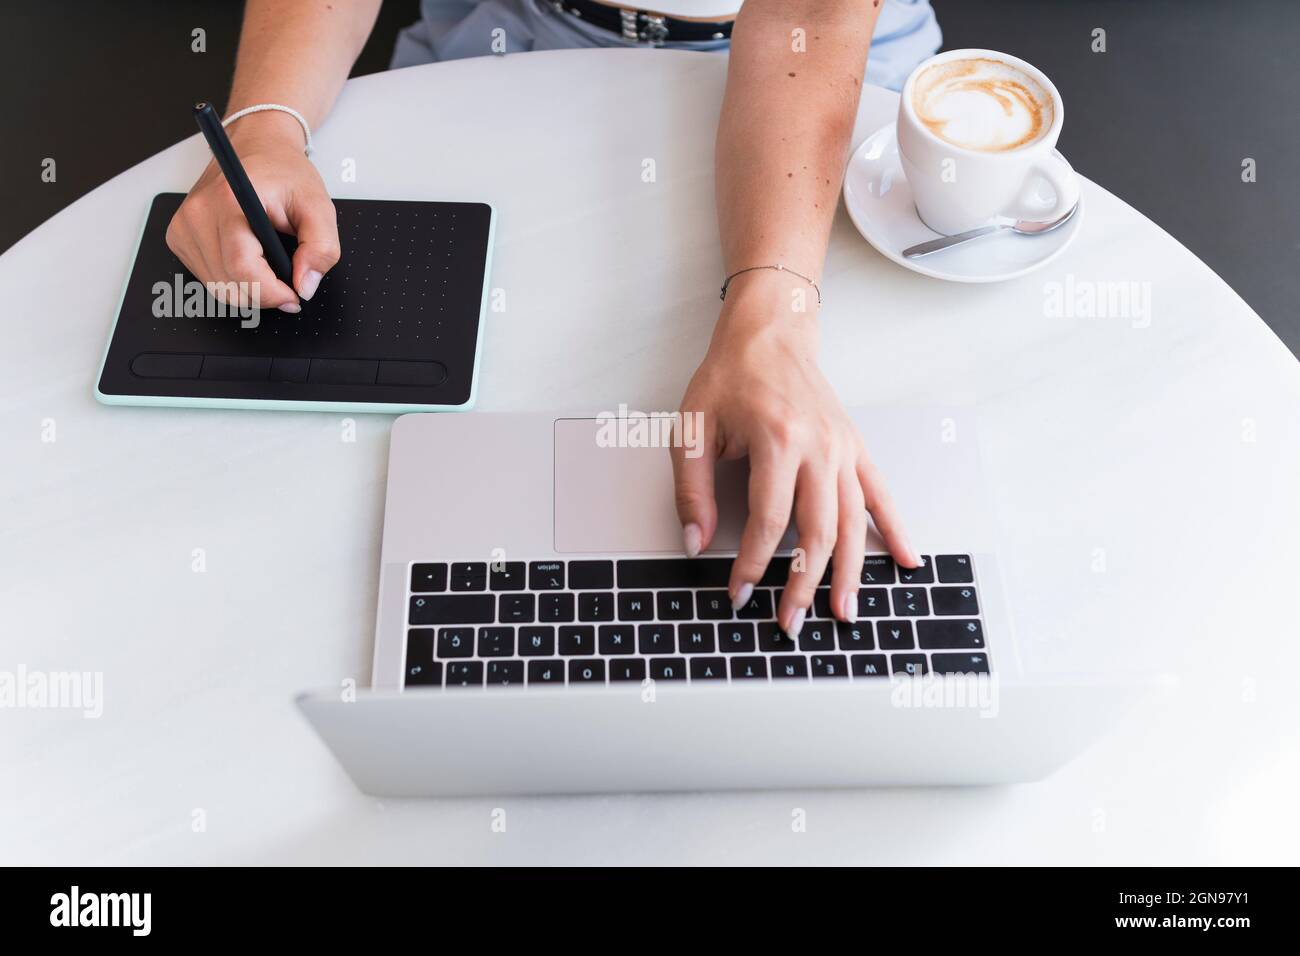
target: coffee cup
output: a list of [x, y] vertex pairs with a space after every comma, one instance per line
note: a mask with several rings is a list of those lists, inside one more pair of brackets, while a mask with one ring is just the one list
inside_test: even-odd
[[964, 49], [944, 52], [920, 64], [907, 79], [902, 91], [897, 127], [899, 153], [918, 214], [925, 224], [940, 234], [951, 235], [1005, 220], [1053, 221], [1066, 213], [1078, 202], [1079, 183], [1070, 166], [1054, 151], [1063, 123], [1063, 105], [1058, 91], [1042, 71], [1009, 54], [979, 49]]

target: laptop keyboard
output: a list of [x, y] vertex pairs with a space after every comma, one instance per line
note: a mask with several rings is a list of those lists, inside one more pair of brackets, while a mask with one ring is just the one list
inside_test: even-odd
[[859, 619], [854, 625], [834, 620], [829, 607], [830, 569], [825, 574], [801, 633], [793, 641], [773, 621], [792, 559], [776, 556], [748, 603], [733, 613], [727, 590], [732, 561], [726, 557], [415, 563], [410, 566], [404, 686], [462, 687], [603, 684], [646, 680], [704, 682], [883, 678], [887, 676], [990, 672], [972, 559], [966, 554], [927, 555], [920, 569], [901, 568], [887, 554], [866, 556], [858, 597]]

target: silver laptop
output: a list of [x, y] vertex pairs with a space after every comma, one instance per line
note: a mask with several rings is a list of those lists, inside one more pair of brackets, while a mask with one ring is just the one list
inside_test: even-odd
[[822, 589], [797, 640], [784, 635], [772, 619], [794, 542], [793, 530], [748, 605], [733, 612], [725, 588], [744, 518], [746, 463], [720, 464], [717, 481], [720, 521], [711, 552], [690, 560], [682, 554], [667, 441], [690, 433], [628, 412], [593, 417], [526, 414], [408, 415], [395, 420], [391, 443], [371, 690], [347, 696], [335, 691], [302, 694], [298, 706], [362, 791], [389, 796], [993, 783], [1039, 779], [1080, 751], [1119, 710], [1134, 689], [1114, 680], [1058, 671], [1044, 645], [1018, 643], [1003, 597], [975, 421], [967, 415], [924, 409], [864, 409], [853, 412], [926, 564], [913, 572], [894, 564], [877, 537], [868, 542], [856, 625], [833, 620]]

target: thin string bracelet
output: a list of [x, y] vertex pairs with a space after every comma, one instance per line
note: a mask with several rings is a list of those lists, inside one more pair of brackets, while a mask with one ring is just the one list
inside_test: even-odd
[[235, 121], [249, 114], [265, 111], [277, 111], [287, 113], [298, 121], [304, 132], [306, 143], [304, 151], [309, 157], [313, 151], [313, 142], [310, 127], [303, 115], [293, 108], [278, 104], [268, 103], [250, 106], [237, 111], [222, 121], [223, 127], [228, 126]]
[[810, 277], [788, 268], [781, 264], [763, 265], [744, 268], [726, 277], [720, 291], [720, 299], [724, 301], [729, 285], [736, 277], [748, 272], [768, 269], [791, 274], [811, 285], [816, 292], [818, 305], [822, 305], [822, 297], [818, 284]]

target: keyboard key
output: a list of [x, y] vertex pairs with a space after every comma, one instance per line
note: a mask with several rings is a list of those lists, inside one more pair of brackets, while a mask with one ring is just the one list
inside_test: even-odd
[[915, 646], [912, 625], [910, 621], [902, 621], [893, 620], [876, 622], [876, 630], [880, 649], [889, 651], [902, 650], [912, 650]]
[[458, 661], [447, 664], [445, 687], [462, 686], [483, 686], [484, 680], [484, 663], [480, 661]]
[[749, 656], [741, 657], [730, 657], [731, 676], [733, 680], [767, 679], [768, 675], [766, 658], [759, 656]]
[[596, 683], [601, 684], [605, 683], [605, 661], [598, 659], [589, 659], [587, 660], [569, 660], [568, 665], [568, 679], [570, 684], [587, 684]]
[[816, 617], [824, 619], [832, 619], [835, 615], [831, 612], [830, 601], [830, 589], [823, 587], [816, 590], [814, 595], [813, 612]]
[[928, 673], [929, 669], [925, 655], [919, 654], [894, 654], [890, 656], [892, 674], [899, 676], [922, 676]]
[[655, 603], [653, 593], [646, 591], [625, 591], [619, 593], [617, 597], [618, 617], [619, 621], [645, 621], [654, 619], [654, 609]]
[[562, 590], [565, 586], [565, 567], [562, 561], [530, 562], [528, 573], [530, 590]]
[[509, 657], [514, 655], [514, 641], [515, 633], [513, 627], [481, 627], [478, 632], [477, 657]]
[[748, 622], [718, 624], [718, 633], [719, 649], [725, 653], [753, 653], [756, 649], [755, 624]]
[[519, 655], [524, 656], [550, 656], [555, 654], [555, 631], [553, 627], [547, 626], [536, 626], [532, 627], [520, 627], [519, 632]]
[[640, 658], [617, 658], [609, 661], [609, 681], [634, 681], [639, 682], [645, 679], [647, 671], [645, 660]]
[[917, 622], [920, 647], [927, 650], [938, 649], [977, 649], [985, 647], [981, 623], [976, 620], [947, 619], [949, 620], [929, 620]]
[[612, 621], [614, 617], [614, 594], [607, 592], [583, 592], [578, 595], [578, 617], [580, 621]]
[[845, 651], [868, 651], [874, 649], [874, 643], [870, 623], [854, 624], [839, 622], [836, 626], [839, 649]]
[[694, 601], [692, 593], [688, 591], [661, 591], [657, 596], [658, 616], [660, 620], [691, 620], [694, 616]]
[[443, 624], [482, 624], [493, 623], [495, 619], [495, 600], [491, 594], [476, 595], [431, 595], [410, 597], [409, 623], [416, 625]]
[[595, 629], [589, 626], [578, 625], [574, 626], [563, 626], [559, 628], [559, 653], [564, 656], [589, 656], [596, 653], [595, 642]]
[[893, 614], [900, 616], [925, 616], [929, 614], [929, 605], [924, 588], [909, 588], [897, 587], [892, 589], [893, 603]]
[[798, 650], [795, 644], [774, 622], [760, 622], [757, 627], [759, 650], [765, 652], [788, 653]]
[[702, 558], [626, 559], [618, 561], [618, 585], [620, 589], [726, 588], [729, 582], [732, 558]]
[[487, 579], [487, 562], [453, 562], [450, 567], [450, 590], [455, 591], [481, 591], [486, 589]]
[[489, 577], [489, 586], [492, 591], [510, 591], [523, 590], [526, 584], [525, 579], [525, 562], [495, 562], [490, 566]]
[[674, 630], [672, 624], [656, 624], [654, 625], [640, 625], [638, 629], [639, 652], [644, 655], [655, 655], [670, 654], [675, 652], [675, 645]]
[[404, 683], [404, 687], [427, 686], [441, 686], [443, 681], [443, 663], [435, 661], [419, 664], [408, 664]]
[[943, 653], [932, 654], [932, 660], [934, 671], [941, 674], [953, 674], [957, 673], [972, 674], [986, 674], [990, 672], [987, 655], [981, 654]]
[[487, 663], [486, 674], [486, 684], [491, 685], [507, 686], [512, 685], [523, 685], [525, 675], [524, 662], [520, 660], [500, 661], [494, 660]]
[[696, 593], [697, 615], [700, 620], [730, 620], [733, 614], [729, 594], [724, 590], [707, 590]]
[[689, 663], [690, 677], [692, 681], [709, 680], [726, 680], [727, 676], [726, 659], [718, 657], [700, 657], [691, 659]]
[[563, 661], [557, 660], [533, 660], [528, 662], [527, 677], [529, 685], [548, 684], [565, 684], [565, 665]]
[[573, 590], [595, 590], [612, 588], [614, 583], [614, 566], [611, 560], [580, 560], [569, 562], [568, 568], [569, 588]]
[[542, 593], [538, 595], [538, 621], [552, 623], [563, 623], [575, 621], [575, 594], [568, 592], [560, 593]]
[[650, 677], [657, 681], [668, 681], [685, 680], [687, 674], [686, 661], [682, 658], [660, 658], [652, 658], [649, 663]]
[[678, 624], [678, 645], [681, 652], [687, 654], [711, 654], [716, 652], [714, 629], [712, 624], [704, 623], [700, 624]]
[[405, 663], [405, 684], [409, 686], [418, 685], [441, 684], [441, 665], [437, 665], [435, 677], [434, 658], [434, 644], [435, 632], [431, 629], [424, 628], [408, 630]]
[[440, 628], [437, 634], [436, 653], [438, 658], [443, 659], [472, 657], [474, 649], [474, 627], [455, 627], [453, 628]]
[[807, 679], [808, 675], [807, 658], [801, 655], [783, 655], [771, 657], [771, 671], [773, 679]]
[[774, 608], [772, 592], [766, 589], [759, 589], [754, 592], [749, 601], [735, 613], [738, 618], [748, 620], [771, 620], [774, 616]]
[[498, 620], [503, 623], [519, 624], [532, 623], [535, 619], [535, 594], [525, 592], [523, 593], [506, 593], [499, 596]]
[[778, 587], [787, 583], [790, 573], [791, 558], [787, 556], [774, 556], [769, 563], [759, 583], [763, 587]]
[[968, 616], [979, 615], [978, 601], [974, 586], [968, 587], [935, 587], [930, 589], [935, 615], [946, 616], [959, 615]]
[[858, 594], [858, 617], [876, 617], [887, 616], [889, 612], [887, 591], [883, 588], [860, 588]]
[[974, 583], [973, 569], [969, 555], [936, 555], [935, 563], [939, 581], [945, 583]]
[[412, 565], [410, 587], [411, 593], [423, 593], [444, 591], [447, 585], [448, 571], [447, 563], [418, 563]]
[[810, 662], [812, 677], [817, 678], [847, 678], [849, 675], [847, 662], [844, 655], [814, 655]]
[[899, 566], [897, 569], [898, 575], [899, 584], [927, 584], [933, 582], [933, 569], [930, 557], [922, 555], [922, 565], [915, 569], [910, 569]]
[[636, 653], [635, 642], [635, 633], [633, 625], [617, 624], [611, 625], [601, 625], [598, 629], [599, 654], [604, 655], [628, 655]]
[[887, 555], [869, 555], [865, 558], [861, 574], [861, 585], [870, 585], [893, 584], [895, 580], [896, 567], [892, 558]]
[[826, 621], [812, 621], [806, 622], [798, 638], [800, 650], [805, 652], [830, 651], [835, 649], [834, 635], [835, 629], [833, 623]]
[[888, 668], [886, 658], [884, 654], [863, 654], [861, 655], [853, 655], [850, 660], [851, 673], [857, 678], [868, 677], [888, 677]]

